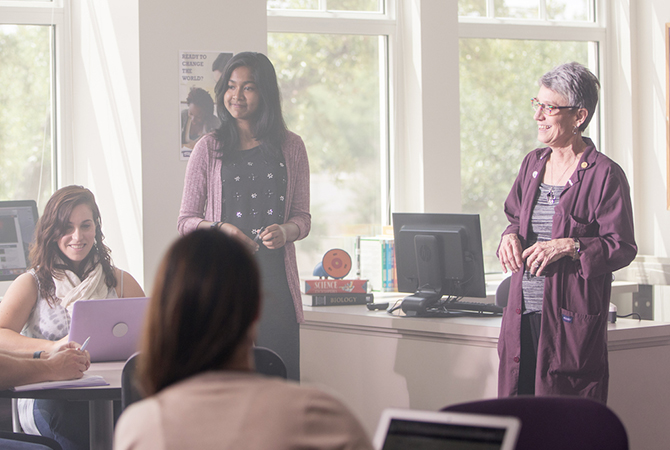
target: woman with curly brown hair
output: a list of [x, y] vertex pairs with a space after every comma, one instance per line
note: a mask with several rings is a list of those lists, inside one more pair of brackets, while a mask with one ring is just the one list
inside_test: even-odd
[[[80, 186], [67, 186], [54, 193], [48, 202], [35, 230], [35, 240], [30, 252], [31, 269], [17, 278], [8, 289], [0, 305], [0, 344], [5, 350], [34, 352], [34, 358], [46, 358], [67, 342], [73, 305], [77, 301], [92, 299], [126, 297], [144, 297], [144, 292], [131, 275], [113, 266], [109, 249], [103, 242], [100, 213], [93, 194], [87, 189]], [[60, 442], [64, 449], [88, 448], [88, 405], [84, 402], [67, 402], [29, 399], [20, 401], [19, 412], [22, 426], [26, 432], [49, 436]]]

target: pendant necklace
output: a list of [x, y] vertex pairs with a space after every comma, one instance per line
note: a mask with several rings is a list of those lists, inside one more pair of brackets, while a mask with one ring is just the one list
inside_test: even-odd
[[[553, 183], [552, 184], [548, 193], [547, 194], [547, 198], [549, 203], [553, 205], [556, 203], [556, 197], [554, 193], [554, 187]], [[566, 168], [559, 178], [559, 180], [563, 178], [567, 171], [574, 163], [574, 158], [573, 160]], [[550, 174], [553, 182], [554, 179], [553, 176], [553, 163], [550, 169]]]

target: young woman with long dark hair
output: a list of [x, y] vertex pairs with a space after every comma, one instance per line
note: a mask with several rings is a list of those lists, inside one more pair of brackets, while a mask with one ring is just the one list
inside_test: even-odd
[[147, 313], [138, 366], [138, 380], [148, 398], [132, 405], [123, 413], [115, 430], [115, 450], [209, 449], [286, 450], [306, 449], [323, 450], [371, 450], [372, 446], [362, 426], [342, 403], [324, 392], [275, 377], [267, 377], [254, 372], [253, 348], [261, 309], [261, 293], [258, 267], [249, 251], [236, 239], [214, 230], [197, 230], [175, 241], [167, 252], [160, 266]]
[[184, 235], [198, 228], [215, 228], [238, 240], [255, 254], [260, 267], [264, 298], [257, 340], [258, 345], [273, 349], [281, 356], [287, 366], [289, 378], [299, 380], [299, 324], [303, 319], [302, 306], [294, 242], [307, 236], [311, 225], [309, 209], [309, 168], [306, 150], [302, 138], [287, 130], [282, 114], [280, 95], [275, 71], [269, 59], [261, 53], [244, 52], [235, 55], [228, 63], [216, 86], [217, 111], [223, 124], [216, 131], [202, 138], [195, 147], [187, 166], [178, 227], [180, 234]]

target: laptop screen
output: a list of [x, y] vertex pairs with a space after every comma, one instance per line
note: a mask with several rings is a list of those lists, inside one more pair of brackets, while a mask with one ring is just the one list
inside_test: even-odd
[[374, 445], [377, 450], [397, 450], [402, 449], [425, 450], [510, 450], [514, 448], [520, 427], [518, 418], [484, 415], [447, 412], [407, 410], [390, 408], [383, 411], [374, 439]]
[[406, 420], [392, 419], [383, 445], [382, 450], [398, 450], [402, 449], [431, 450], [501, 450], [506, 429], [486, 426], [476, 426], [441, 423], [421, 422]]

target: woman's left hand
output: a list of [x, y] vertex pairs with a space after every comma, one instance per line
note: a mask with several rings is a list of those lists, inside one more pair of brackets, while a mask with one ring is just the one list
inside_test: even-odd
[[260, 235], [261, 240], [263, 244], [269, 249], [278, 249], [282, 247], [286, 244], [287, 240], [287, 234], [284, 225], [273, 224], [266, 227]]
[[570, 238], [561, 238], [543, 242], [538, 242], [525, 250], [522, 255], [531, 274], [540, 276], [546, 267], [550, 264], [566, 256], [571, 256], [574, 252], [574, 241]]

